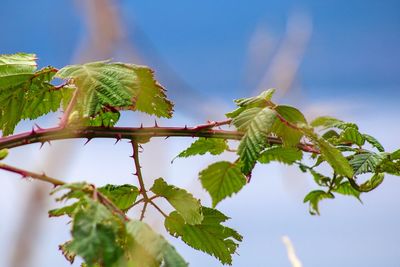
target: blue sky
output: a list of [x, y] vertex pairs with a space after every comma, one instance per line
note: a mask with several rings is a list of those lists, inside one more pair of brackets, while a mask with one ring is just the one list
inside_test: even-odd
[[[258, 29], [265, 29], [270, 41], [272, 56], [277, 52], [284, 39], [289, 16], [298, 13], [305, 14], [312, 22], [313, 29], [294, 82], [294, 87], [282, 100], [302, 107], [308, 116], [314, 116], [322, 112], [359, 122], [362, 129], [379, 138], [389, 150], [398, 149], [400, 80], [400, 1], [343, 1], [260, 1], [127, 1], [120, 2], [128, 39], [144, 58], [144, 63], [155, 69], [157, 76], [169, 90], [169, 94], [176, 103], [177, 116], [171, 124], [201, 124], [204, 118], [215, 119], [189, 110], [191, 105], [212, 100], [214, 104], [202, 106], [222, 114], [232, 108], [231, 100], [253, 92], [270, 60], [265, 61], [250, 80], [246, 75], [249, 68], [249, 43]], [[322, 217], [311, 217], [301, 199], [313, 186], [312, 181], [294, 170], [273, 165], [268, 167], [257, 169], [251, 184], [235, 197], [222, 203], [220, 208], [233, 219], [228, 223], [246, 236], [239, 252], [240, 256], [235, 256], [234, 266], [289, 266], [280, 237], [286, 234], [291, 238], [305, 267], [321, 266], [366, 267], [398, 267], [400, 218], [398, 214], [400, 182], [396, 177], [388, 177], [381, 188], [365, 197], [363, 206], [351, 198], [340, 198], [322, 204]], [[79, 46], [87, 32], [75, 1], [57, 0], [18, 1], [2, 0], [0, 6], [0, 53], [33, 52], [38, 54], [42, 66], [50, 64], [59, 67], [71, 63]], [[73, 161], [69, 170], [61, 178], [95, 177], [99, 183], [106, 183], [110, 177], [118, 176], [115, 182], [129, 182], [132, 178], [129, 148], [121, 144], [115, 147], [108, 141], [97, 141], [83, 149], [81, 141], [65, 143], [81, 152]], [[163, 176], [176, 184], [195, 191], [195, 195], [203, 198], [205, 203], [209, 203], [209, 197], [199, 187], [196, 177], [198, 172], [214, 159], [207, 157], [178, 161], [170, 166], [169, 161], [192, 140], [157, 142], [145, 149], [144, 165], [150, 166], [154, 158], [166, 164], [148, 169], [147, 175], [152, 178]], [[0, 196], [0, 209], [4, 214], [0, 224], [0, 260], [0, 266], [7, 266], [4, 262], [19, 216], [8, 204], [23, 205], [23, 196], [30, 184], [18, 180], [12, 175], [0, 173], [5, 194]], [[69, 266], [58, 253], [57, 245], [68, 238], [65, 221], [49, 220], [43, 212], [45, 233], [38, 241], [34, 267]], [[15, 165], [23, 164], [30, 169], [47, 170], [42, 155], [59, 148], [57, 144], [39, 151], [37, 146], [13, 150], [8, 160]], [[193, 250], [170, 238], [192, 266], [218, 266], [217, 260]], [[41, 120], [42, 125], [50, 125], [56, 121], [54, 116]], [[111, 168], [97, 169], [96, 166], [106, 166], [111, 159], [117, 163]], [[110, 151], [106, 158], [91, 159], [103, 151]], [[138, 117], [129, 117], [121, 123], [128, 125]], [[31, 124], [26, 122], [17, 130], [29, 129]], [[115, 52], [116, 60], [124, 60], [123, 54]], [[193, 90], [183, 98], [182, 88]], [[161, 151], [150, 152], [155, 147], [166, 147]], [[162, 227], [154, 220], [153, 225], [162, 232]]]

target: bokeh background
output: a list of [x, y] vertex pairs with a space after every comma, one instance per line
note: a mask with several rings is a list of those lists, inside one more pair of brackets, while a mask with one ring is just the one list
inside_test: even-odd
[[[389, 151], [399, 148], [400, 46], [400, 2], [396, 0], [276, 1], [189, 1], [45, 0], [27, 1], [1, 0], [0, 5], [0, 53], [31, 52], [38, 54], [40, 66], [51, 65], [61, 67], [68, 64], [112, 58], [116, 60], [148, 65], [156, 71], [156, 76], [168, 90], [168, 95], [176, 104], [175, 119], [159, 120], [160, 125], [193, 125], [223, 118], [223, 114], [233, 108], [232, 99], [257, 94], [260, 90], [272, 87], [278, 88], [276, 101], [299, 106], [310, 119], [319, 115], [330, 115], [359, 123], [361, 130], [377, 137]], [[309, 216], [302, 197], [314, 187], [312, 180], [295, 169], [273, 164], [256, 168], [251, 182], [236, 196], [221, 203], [218, 207], [232, 218], [228, 224], [243, 234], [244, 240], [234, 258], [233, 266], [291, 266], [281, 239], [285, 234], [290, 237], [303, 266], [346, 267], [400, 267], [400, 233], [399, 229], [400, 179], [388, 175], [381, 187], [362, 197], [363, 205], [353, 198], [343, 197], [321, 203], [321, 217]], [[57, 249], [57, 245], [69, 239], [68, 219], [47, 219], [47, 209], [57, 206], [47, 194], [51, 188], [38, 182], [22, 179], [3, 171], [0, 175], [0, 267], [37, 267], [70, 266]], [[83, 147], [84, 140], [54, 142], [39, 149], [39, 144], [13, 149], [6, 162], [70, 181], [88, 180], [97, 184], [134, 182], [130, 146], [123, 142], [113, 146], [113, 140], [95, 140]], [[144, 173], [148, 183], [162, 175], [170, 182], [189, 189], [207, 205], [210, 200], [197, 181], [197, 173], [217, 158], [199, 157], [169, 163], [177, 153], [191, 143], [190, 139], [169, 139], [165, 141], [156, 139], [144, 146], [143, 161]], [[168, 238], [193, 266], [221, 266], [214, 258], [190, 248], [177, 239]], [[125, 113], [120, 125], [153, 124], [153, 118]], [[160, 232], [165, 233], [160, 216], [151, 212], [145, 219]], [[53, 114], [36, 121], [43, 127], [54, 125], [61, 114]], [[34, 122], [24, 122], [17, 127], [17, 131], [29, 130]], [[224, 154], [218, 158], [230, 158]]]

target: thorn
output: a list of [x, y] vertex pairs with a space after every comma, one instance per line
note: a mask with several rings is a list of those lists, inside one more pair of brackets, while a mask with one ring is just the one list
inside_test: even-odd
[[143, 123], [141, 123], [140, 127], [142, 130], [143, 126]]
[[34, 127], [35, 125], [38, 130], [43, 130], [43, 128], [42, 128], [36, 123], [35, 122]]
[[167, 136], [166, 135], [165, 140], [169, 138], [171, 136]]
[[156, 120], [155, 119], [155, 123], [154, 127], [156, 127], [157, 129], [158, 125]]
[[134, 158], [134, 155], [131, 155], [128, 157], [133, 158]]
[[86, 145], [90, 142], [92, 138], [87, 138], [87, 140], [84, 144], [84, 147]]
[[37, 134], [36, 133], [36, 132], [33, 126], [30, 134], [31, 135]]
[[50, 140], [46, 141], [50, 146], [52, 145], [50, 141], [48, 141]]
[[188, 128], [186, 124], [184, 128], [186, 131]]
[[117, 134], [116, 136], [116, 140], [114, 144], [114, 145], [118, 143], [122, 138], [122, 135], [121, 134]]
[[42, 149], [43, 145], [44, 147], [45, 142], [41, 142], [40, 148], [38, 149]]
[[250, 173], [246, 175], [247, 181], [247, 183], [250, 183], [252, 177], [252, 173], [250, 171]]

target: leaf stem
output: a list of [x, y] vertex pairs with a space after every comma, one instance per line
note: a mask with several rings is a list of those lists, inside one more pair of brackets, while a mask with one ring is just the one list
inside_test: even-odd
[[67, 107], [60, 121], [59, 125], [61, 128], [65, 128], [67, 126], [69, 118], [76, 103], [77, 102], [78, 88], [75, 88], [75, 89], [71, 98], [70, 102], [69, 102]]

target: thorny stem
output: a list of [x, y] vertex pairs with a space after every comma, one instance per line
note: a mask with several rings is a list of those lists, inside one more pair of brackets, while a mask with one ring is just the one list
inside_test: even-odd
[[148, 196], [146, 190], [144, 183], [143, 177], [141, 172], [141, 168], [139, 160], [139, 147], [138, 143], [134, 140], [131, 141], [133, 150], [132, 158], [134, 159], [134, 163], [136, 171], [135, 174], [137, 177], [139, 184], [140, 188], [139, 191], [142, 196], [143, 196], [143, 200], [144, 204], [141, 213], [140, 218], [141, 222], [144, 218], [147, 206], [150, 201], [151, 203], [151, 201]]
[[54, 186], [58, 186], [66, 184], [63, 181], [50, 177], [43, 173], [44, 174], [40, 174], [32, 172], [15, 167], [2, 163], [0, 163], [0, 169], [1, 169], [18, 174], [22, 176], [23, 178], [28, 177], [53, 184]]
[[[96, 138], [126, 139], [131, 140], [137, 137], [195, 137], [218, 138], [232, 140], [239, 140], [243, 137], [243, 133], [238, 131], [217, 130], [204, 127], [200, 125], [200, 130], [198, 126], [192, 127], [119, 127], [114, 127], [110, 128], [102, 127], [57, 127], [45, 129], [40, 128], [32, 131], [1, 138], [0, 139], [0, 149], [7, 148], [12, 148], [22, 146], [33, 143], [43, 143], [55, 140], [82, 138], [86, 138], [89, 140]], [[319, 150], [311, 144], [303, 143], [298, 144], [298, 148], [306, 152], [320, 154]], [[271, 144], [282, 144], [281, 139], [273, 136], [269, 136], [267, 141]]]

